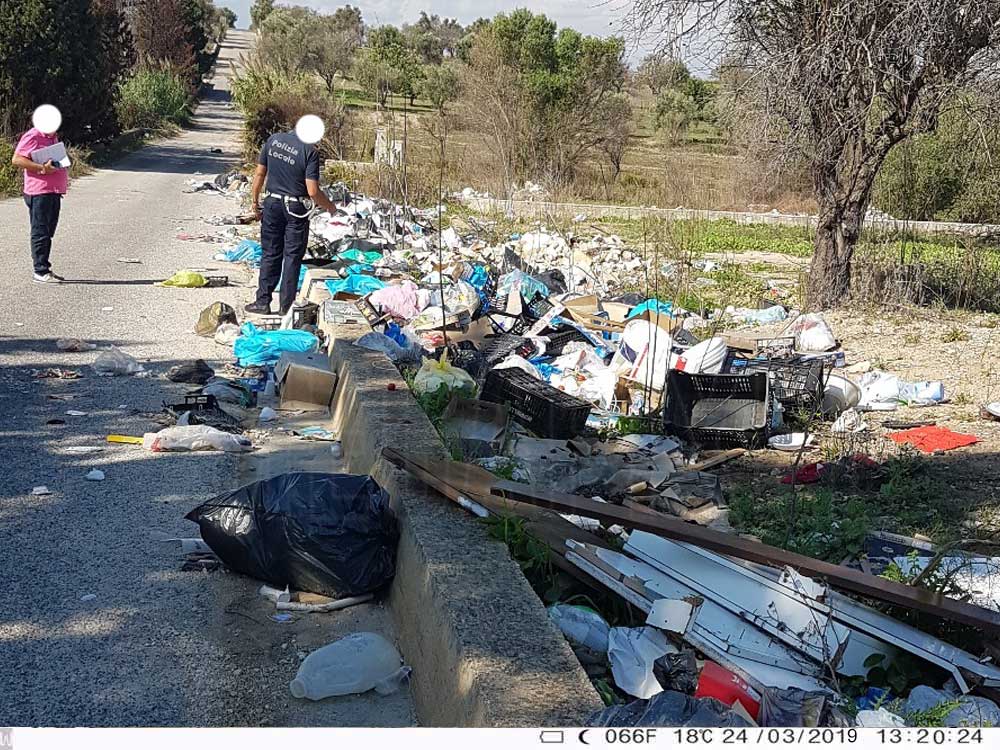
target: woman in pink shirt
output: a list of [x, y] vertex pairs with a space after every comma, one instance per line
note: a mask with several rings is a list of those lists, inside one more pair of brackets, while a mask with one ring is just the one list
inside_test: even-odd
[[51, 160], [43, 164], [36, 164], [30, 156], [35, 150], [56, 144], [59, 140], [56, 134], [57, 123], [50, 133], [44, 133], [36, 126], [27, 131], [18, 142], [12, 161], [14, 166], [24, 170], [24, 199], [29, 211], [31, 230], [31, 246], [34, 268], [34, 281], [38, 283], [58, 283], [64, 280], [52, 272], [49, 259], [53, 237], [58, 223], [62, 198], [68, 188], [68, 170], [55, 165]]

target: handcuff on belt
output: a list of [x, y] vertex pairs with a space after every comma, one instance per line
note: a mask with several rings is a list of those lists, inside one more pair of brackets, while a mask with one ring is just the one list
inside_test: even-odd
[[[262, 202], [268, 198], [277, 198], [283, 201], [286, 212], [292, 217], [305, 219], [309, 218], [316, 209], [315, 203], [311, 198], [307, 197], [290, 196], [265, 192], [262, 196]], [[297, 214], [290, 209], [289, 202], [297, 202], [307, 209], [305, 214]]]

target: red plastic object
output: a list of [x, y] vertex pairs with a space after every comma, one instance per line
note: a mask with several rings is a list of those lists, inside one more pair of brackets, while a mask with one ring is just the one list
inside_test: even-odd
[[793, 477], [792, 472], [785, 476], [781, 480], [783, 484], [792, 484], [793, 482], [797, 484], [813, 484], [821, 481], [825, 466], [821, 463], [810, 463], [800, 467]]
[[912, 445], [925, 454], [929, 454], [939, 451], [946, 451], [975, 444], [979, 441], [976, 436], [958, 433], [939, 426], [925, 426], [891, 434], [887, 436], [896, 443]]
[[396, 384], [394, 383], [389, 383], [387, 386], [387, 390], [391, 391], [395, 391], [396, 389]]
[[700, 675], [696, 690], [695, 697], [710, 697], [718, 699], [727, 706], [731, 706], [738, 700], [751, 717], [757, 720], [759, 716], [761, 696], [747, 683], [734, 673], [712, 661], [706, 661]]

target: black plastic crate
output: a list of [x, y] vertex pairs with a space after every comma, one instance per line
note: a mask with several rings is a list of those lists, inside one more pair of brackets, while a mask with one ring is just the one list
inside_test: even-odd
[[583, 432], [592, 407], [590, 403], [559, 390], [519, 369], [491, 370], [487, 376], [481, 397], [482, 400], [508, 405], [514, 418], [542, 438], [571, 439]]
[[590, 340], [581, 332], [571, 326], [567, 326], [543, 335], [549, 340], [545, 350], [546, 355], [558, 356], [562, 354], [566, 346], [572, 342], [578, 342], [590, 344]]
[[541, 319], [546, 314], [552, 310], [554, 306], [548, 299], [536, 294], [531, 301], [524, 306], [528, 316], [536, 321]]
[[300, 306], [294, 306], [292, 309], [292, 328], [296, 329], [300, 329], [306, 326], [314, 326], [318, 325], [318, 321], [319, 305], [310, 302]]
[[529, 301], [522, 300], [522, 312], [516, 315], [506, 312], [508, 300], [508, 295], [498, 295], [494, 292], [488, 303], [488, 314], [491, 325], [495, 332], [521, 335], [555, 306], [551, 302], [537, 294]]
[[452, 365], [467, 372], [472, 377], [477, 380], [483, 375], [487, 365], [482, 351], [478, 350], [474, 346], [468, 347], [460, 345], [472, 342], [459, 342], [459, 345], [451, 345], [449, 348], [449, 360]]
[[534, 352], [534, 348], [527, 338], [511, 334], [500, 334], [486, 340], [482, 348], [483, 359], [489, 365], [497, 364], [511, 354], [516, 353], [522, 356], [531, 356]]
[[514, 316], [503, 313], [492, 311], [487, 317], [494, 332], [500, 335], [509, 334], [507, 335], [521, 336], [530, 326], [532, 322], [526, 320], [523, 316]]
[[768, 373], [728, 375], [691, 374], [671, 370], [667, 383], [667, 395], [664, 407], [664, 421], [669, 432], [704, 448], [761, 448], [767, 443], [773, 412]]
[[242, 431], [238, 418], [223, 410], [219, 405], [215, 396], [203, 394], [186, 395], [182, 403], [174, 404], [164, 403], [164, 410], [178, 420], [185, 413], [190, 413], [190, 425], [208, 425], [224, 431], [237, 433]]
[[742, 374], [765, 373], [769, 376], [772, 392], [777, 399], [785, 406], [813, 408], [822, 402], [825, 378], [825, 365], [822, 360], [802, 361], [792, 358], [763, 359], [734, 356], [730, 352], [723, 370], [730, 374]]
[[206, 288], [214, 288], [225, 287], [229, 285], [229, 275], [207, 275], [204, 277], [206, 280]]

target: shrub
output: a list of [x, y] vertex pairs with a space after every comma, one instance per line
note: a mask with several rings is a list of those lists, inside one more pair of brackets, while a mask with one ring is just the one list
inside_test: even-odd
[[233, 81], [232, 92], [234, 102], [245, 117], [243, 140], [245, 158], [255, 161], [262, 144], [272, 133], [290, 130], [301, 115], [317, 114], [326, 124], [326, 135], [319, 147], [322, 157], [342, 157], [345, 146], [345, 135], [349, 127], [349, 116], [346, 109], [314, 76], [298, 72], [290, 73], [266, 66], [253, 59]]
[[125, 128], [134, 128], [138, 127], [155, 128], [168, 123], [182, 124], [188, 119], [190, 112], [188, 105], [188, 90], [185, 80], [177, 73], [167, 69], [147, 69], [139, 71], [120, 86], [116, 107], [120, 123]]
[[0, 198], [11, 195], [16, 195], [21, 192], [22, 181], [21, 170], [17, 169], [9, 162], [14, 156], [14, 144], [9, 143], [5, 140], [0, 140]]

